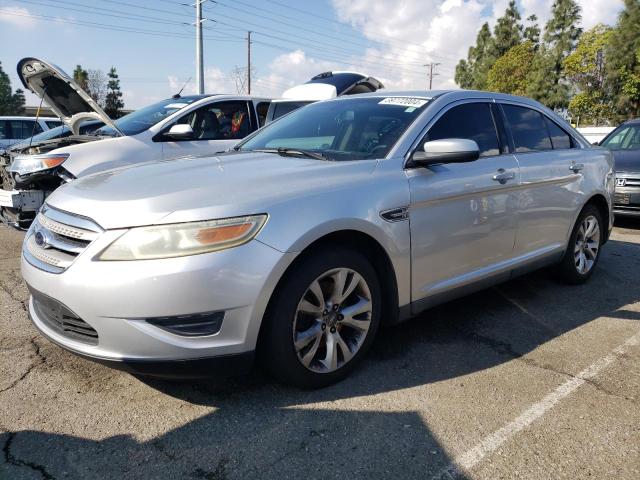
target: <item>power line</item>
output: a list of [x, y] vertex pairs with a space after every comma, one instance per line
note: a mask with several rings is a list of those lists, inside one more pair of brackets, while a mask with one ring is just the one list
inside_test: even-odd
[[[126, 27], [115, 25], [96, 22], [75, 20], [66, 19], [47, 15], [33, 14], [25, 14], [6, 9], [0, 9], [3, 14], [7, 15], [39, 19], [56, 23], [61, 23], [77, 25], [92, 28], [140, 34], [154, 36], [182, 38], [194, 38], [194, 35], [184, 33], [163, 31], [144, 29]], [[236, 40], [229, 37], [222, 37], [208, 36], [204, 38], [219, 40], [227, 42], [240, 42], [240, 39]]]
[[[287, 26], [296, 30], [304, 31], [306, 35], [312, 34], [320, 36], [324, 38], [328, 36], [328, 32], [322, 32], [306, 27], [300, 27], [299, 24], [294, 24], [283, 21], [277, 17], [263, 13], [256, 13], [242, 9], [234, 5], [231, 6], [217, 0], [212, 0], [213, 3], [227, 9], [233, 10], [257, 17], [266, 19], [271, 23], [275, 23]], [[339, 32], [331, 32], [331, 37], [341, 36], [347, 39], [348, 45], [360, 46], [364, 48], [371, 48], [371, 44], [353, 40], [353, 38], [362, 38], [353, 34], [343, 34]], [[381, 58], [389, 63], [394, 63], [400, 65], [405, 65], [422, 66], [420, 63], [407, 61], [403, 62], [393, 62], [381, 55], [373, 54], [369, 51], [369, 56], [373, 56]], [[335, 47], [343, 51], [347, 50], [344, 45], [345, 41], [343, 40], [341, 45], [335, 45]], [[264, 12], [269, 12], [268, 10], [255, 6], [251, 6], [253, 9]], [[244, 5], [248, 5], [240, 0], [234, 0], [234, 4], [237, 3]], [[362, 54], [362, 50], [358, 50], [355, 54]], [[321, 43], [334, 46], [333, 44], [330, 44], [325, 41]], [[304, 39], [309, 39], [305, 35]], [[284, 16], [284, 18], [293, 18]]]
[[434, 68], [439, 65], [441, 64], [432, 62], [430, 63], [423, 65], [429, 67], [429, 90], [433, 89], [432, 88], [433, 82], [433, 77], [439, 75], [438, 73], [434, 73]]
[[[270, 2], [290, 10], [296, 11], [304, 15], [309, 16], [317, 20], [320, 19], [344, 27], [344, 23], [334, 19], [312, 13], [300, 8], [280, 2], [276, 0], [267, 0]], [[377, 37], [384, 38], [388, 44], [395, 44], [401, 47], [414, 46], [424, 50], [424, 46], [419, 44], [399, 40], [385, 35], [380, 32], [374, 32]], [[428, 55], [438, 58], [453, 60], [457, 60], [456, 58], [444, 55], [431, 53]], [[379, 41], [377, 43], [385, 43]]]

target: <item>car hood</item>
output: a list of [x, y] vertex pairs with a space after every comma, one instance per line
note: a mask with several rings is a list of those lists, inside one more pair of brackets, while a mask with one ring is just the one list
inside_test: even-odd
[[69, 128], [75, 135], [79, 135], [79, 128], [81, 123], [87, 120], [100, 120], [122, 135], [122, 134], [113, 121], [95, 101], [60, 68], [45, 61], [29, 57], [19, 61], [17, 67], [17, 73], [24, 86], [46, 102], [56, 114]]
[[640, 173], [640, 150], [610, 150], [615, 160], [615, 168], [616, 172], [635, 173]]
[[92, 219], [105, 229], [112, 229], [146, 225], [174, 223], [265, 213], [277, 204], [347, 188], [355, 182], [368, 179], [377, 162], [364, 160], [336, 162], [283, 156], [275, 154], [254, 152], [250, 153], [233, 153], [212, 157], [191, 157], [159, 162], [155, 162], [117, 169], [85, 177], [71, 182], [58, 189], [47, 199], [47, 203], [55, 208]]

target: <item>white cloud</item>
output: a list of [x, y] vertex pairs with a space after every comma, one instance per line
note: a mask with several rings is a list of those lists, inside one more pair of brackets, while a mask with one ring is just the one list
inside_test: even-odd
[[34, 17], [32, 17], [28, 9], [26, 8], [16, 6], [0, 7], [0, 22], [8, 23], [23, 28], [30, 28], [36, 25], [37, 21]]
[[[509, 0], [404, 0], [400, 2], [396, 0], [332, 0], [338, 18], [361, 32], [369, 39], [381, 43], [382, 47], [367, 50], [360, 59], [353, 59], [354, 65], [359, 65], [369, 74], [379, 77], [388, 88], [415, 88], [424, 89], [427, 84], [427, 68], [421, 65], [432, 62], [440, 63], [436, 70], [439, 74], [434, 80], [434, 88], [455, 88], [454, 76], [455, 66], [460, 58], [465, 58], [469, 47], [474, 44], [477, 33], [483, 23], [488, 22], [492, 27], [508, 6]], [[613, 23], [622, 6], [622, 0], [579, 0], [583, 17], [582, 25], [586, 30], [599, 22]], [[523, 21], [531, 14], [537, 14], [539, 25], [543, 28], [550, 15], [550, 11], [553, 0], [519, 0], [519, 6]], [[387, 64], [386, 69], [379, 64]]]

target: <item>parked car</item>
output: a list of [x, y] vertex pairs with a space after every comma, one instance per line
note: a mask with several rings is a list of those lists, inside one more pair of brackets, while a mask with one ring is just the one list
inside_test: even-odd
[[[2, 215], [9, 224], [20, 227], [28, 226], [47, 195], [61, 184], [90, 174], [137, 163], [193, 155], [212, 154], [226, 150], [260, 126], [259, 114], [266, 115], [270, 99], [233, 95], [198, 95], [170, 98], [140, 109], [113, 121], [92, 98], [87, 94], [62, 70], [49, 63], [33, 58], [25, 58], [18, 63], [18, 71], [24, 86], [41, 97], [63, 121], [74, 135], [59, 139], [60, 143], [51, 142], [36, 146], [39, 153], [31, 155], [17, 153], [6, 155], [1, 165], [3, 184], [0, 193], [0, 206]], [[102, 121], [105, 126], [88, 135], [81, 135], [80, 125], [89, 120]]]
[[374, 92], [384, 88], [383, 84], [375, 78], [354, 72], [335, 71], [337, 72], [325, 72], [315, 76], [307, 82], [289, 89], [284, 92], [281, 99], [272, 100], [266, 116], [266, 124], [301, 107], [320, 100], [330, 99], [340, 96]]
[[3, 116], [0, 116], [0, 149], [6, 149], [12, 145], [32, 136], [59, 126], [63, 123], [58, 118], [44, 117]]
[[342, 379], [363, 359], [381, 323], [394, 324], [434, 305], [553, 263], [568, 282], [581, 284], [592, 275], [612, 226], [613, 160], [609, 151], [593, 147], [554, 113], [532, 100], [508, 95], [465, 91], [432, 91], [358, 95], [314, 103], [262, 128], [225, 154], [152, 163], [93, 175], [67, 184], [52, 194], [25, 237], [21, 272], [31, 292], [28, 312], [43, 336], [79, 355], [139, 373], [180, 376], [240, 372], [250, 366], [257, 351], [261, 364], [282, 381], [305, 387], [320, 387]]
[[615, 159], [616, 169], [616, 189], [614, 205], [615, 214], [621, 216], [640, 216], [640, 118], [623, 123], [603, 139], [600, 145], [611, 151]]
[[[71, 137], [74, 133], [65, 125], [63, 124], [29, 137], [8, 147], [5, 151], [10, 151], [13, 155], [18, 154], [43, 153], [46, 149], [45, 144], [53, 143], [56, 147], [60, 145], [59, 139]], [[90, 120], [80, 124], [79, 129], [79, 136], [91, 135], [100, 128], [104, 126], [104, 122], [96, 120]], [[0, 152], [1, 156], [5, 152]]]

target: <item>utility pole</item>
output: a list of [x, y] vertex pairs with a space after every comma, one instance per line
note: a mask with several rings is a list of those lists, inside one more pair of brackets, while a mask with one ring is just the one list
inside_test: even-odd
[[203, 56], [203, 50], [202, 27], [203, 20], [202, 15], [202, 4], [207, 0], [196, 0], [195, 6], [196, 8], [196, 25], [195, 23], [196, 31], [196, 81], [198, 94], [204, 94], [204, 79]]
[[432, 88], [433, 82], [433, 77], [439, 75], [438, 73], [434, 73], [434, 68], [439, 65], [441, 64], [432, 62], [427, 64], [423, 65], [429, 67], [429, 90], [433, 89]]
[[248, 31], [247, 38], [247, 87], [248, 95], [251, 95], [251, 35], [252, 31]]

